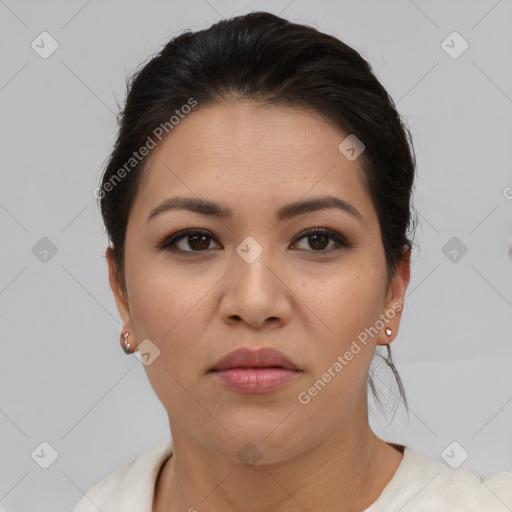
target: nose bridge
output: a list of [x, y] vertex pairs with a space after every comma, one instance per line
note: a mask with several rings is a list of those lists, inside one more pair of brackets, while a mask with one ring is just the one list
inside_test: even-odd
[[[230, 273], [221, 306], [221, 313], [226, 319], [235, 317], [240, 318], [253, 325], [258, 325], [262, 323], [268, 318], [278, 318], [284, 321], [290, 314], [290, 306], [287, 299], [286, 285], [277, 277], [276, 260], [271, 248], [265, 246], [257, 241], [255, 237], [248, 236], [237, 246], [233, 258], [233, 269]], [[263, 241], [263, 234], [259, 240]]]
[[275, 261], [270, 249], [263, 239], [261, 234], [259, 243], [254, 236], [247, 236], [236, 248], [236, 257], [234, 254], [234, 269], [239, 290], [243, 292], [242, 296], [247, 300], [267, 301], [274, 295], [273, 290], [275, 277], [269, 268], [272, 264], [271, 260]]

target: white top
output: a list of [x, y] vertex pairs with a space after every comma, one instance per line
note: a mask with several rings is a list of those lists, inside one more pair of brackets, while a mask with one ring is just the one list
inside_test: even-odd
[[[512, 472], [497, 472], [482, 479], [470, 469], [462, 467], [453, 469], [443, 462], [436, 461], [405, 445], [402, 460], [395, 473], [376, 501], [362, 512], [462, 512], [510, 512], [512, 508]], [[73, 512], [151, 512], [156, 479], [162, 465], [172, 451], [172, 439], [161, 443], [143, 452], [99, 481], [80, 501]]]

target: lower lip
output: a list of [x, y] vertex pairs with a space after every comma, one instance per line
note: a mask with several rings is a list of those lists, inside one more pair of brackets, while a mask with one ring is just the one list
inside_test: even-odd
[[231, 389], [242, 393], [251, 394], [260, 394], [270, 392], [280, 388], [301, 372], [289, 370], [282, 368], [267, 368], [236, 368], [217, 371], [213, 372], [216, 377], [225, 385]]

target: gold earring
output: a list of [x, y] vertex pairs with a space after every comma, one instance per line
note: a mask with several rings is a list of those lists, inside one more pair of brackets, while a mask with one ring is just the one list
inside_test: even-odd
[[123, 347], [124, 352], [128, 355], [132, 354], [132, 352], [130, 348], [130, 342], [129, 344], [127, 340], [129, 333], [130, 332], [123, 333], [121, 333], [122, 349]]

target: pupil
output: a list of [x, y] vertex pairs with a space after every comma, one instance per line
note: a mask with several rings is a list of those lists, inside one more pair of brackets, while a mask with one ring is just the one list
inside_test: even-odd
[[[199, 243], [199, 246], [196, 246], [195, 248], [200, 250], [208, 248], [208, 246], [207, 235], [199, 234], [197, 235], [193, 235], [189, 236], [189, 244], [190, 244], [193, 249], [194, 245], [197, 241], [197, 240], [202, 238], [203, 240], [203, 244]], [[193, 243], [190, 243], [191, 239]]]
[[[319, 247], [317, 246], [317, 242], [313, 241], [313, 243], [311, 243], [311, 239], [316, 240], [318, 241], [318, 237], [319, 238], [323, 239], [323, 242], [326, 242], [328, 240], [328, 236], [325, 234], [312, 234], [314, 235], [310, 235], [310, 244], [312, 248], [317, 249], [325, 249], [325, 246], [323, 247]], [[321, 243], [320, 241], [320, 245], [324, 245], [326, 245]]]

